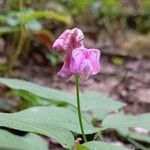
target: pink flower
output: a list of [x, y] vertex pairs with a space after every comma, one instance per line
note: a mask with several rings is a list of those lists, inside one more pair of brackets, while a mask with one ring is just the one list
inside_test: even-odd
[[76, 48], [83, 47], [83, 40], [84, 36], [82, 31], [80, 29], [76, 28], [70, 30], [69, 29], [65, 30], [58, 38], [54, 43], [53, 46], [53, 48], [59, 51], [71, 51]]
[[57, 74], [57, 75], [60, 79], [67, 80], [73, 75], [73, 74], [70, 69], [70, 66], [71, 56], [66, 54], [64, 57], [64, 63], [61, 69]]
[[64, 65], [63, 65], [61, 70], [59, 71], [57, 75], [62, 79], [67, 80], [74, 74], [79, 75], [83, 81], [87, 80], [90, 76], [97, 74], [100, 70], [100, 61], [99, 63], [100, 55], [100, 50], [96, 49], [95, 49], [78, 48], [73, 50], [71, 55], [65, 55], [64, 60]]
[[82, 80], [86, 80], [91, 76], [97, 74], [100, 70], [100, 50], [96, 49], [89, 49], [85, 48], [83, 44], [83, 40], [84, 36], [81, 30], [77, 28], [76, 28], [69, 30], [65, 30], [58, 38], [54, 43], [53, 46], [53, 48], [57, 49], [59, 51], [63, 51], [65, 52], [64, 59], [64, 63], [61, 69], [58, 73], [57, 75], [62, 79], [67, 80], [74, 74], [80, 76]]
[[100, 70], [100, 50], [96, 49], [91, 49], [81, 48], [77, 49], [79, 48], [72, 50], [72, 55], [70, 65], [70, 69], [73, 74], [76, 74], [80, 76], [82, 80], [87, 80], [89, 77], [90, 76], [97, 74]]

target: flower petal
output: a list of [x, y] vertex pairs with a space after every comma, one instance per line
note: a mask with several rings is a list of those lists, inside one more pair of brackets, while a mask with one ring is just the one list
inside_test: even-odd
[[57, 39], [53, 44], [53, 46], [52, 47], [58, 51], [62, 51], [63, 50], [63, 46], [64, 40], [62, 39]]
[[71, 63], [70, 64], [70, 68], [71, 72], [76, 74], [80, 73], [82, 69], [82, 65], [81, 65], [84, 59], [85, 59], [85, 55], [84, 57], [82, 50], [84, 49], [74, 49], [72, 52]]
[[85, 80], [89, 78], [89, 76], [97, 74], [100, 70], [100, 61], [99, 63], [100, 55], [100, 51], [97, 49], [93, 49], [79, 48], [79, 49], [77, 48], [72, 51], [71, 63], [70, 64], [70, 69], [72, 73], [80, 75], [80, 77], [84, 80], [85, 78]]
[[64, 63], [61, 69], [57, 74], [57, 75], [60, 79], [67, 80], [72, 76], [72, 74], [70, 70], [70, 56], [69, 55], [65, 55], [64, 58]]
[[65, 50], [66, 51], [71, 51], [76, 48], [83, 47], [84, 47], [83, 44], [83, 40], [84, 36], [82, 31], [80, 29], [76, 28], [70, 30], [69, 29], [65, 30], [58, 38], [54, 43], [53, 46], [53, 48], [59, 51]]
[[91, 64], [92, 64], [93, 70], [92, 75], [93, 75], [97, 74], [100, 70], [100, 50], [98, 49], [88, 49], [88, 57], [87, 55], [88, 58], [86, 59], [90, 60]]

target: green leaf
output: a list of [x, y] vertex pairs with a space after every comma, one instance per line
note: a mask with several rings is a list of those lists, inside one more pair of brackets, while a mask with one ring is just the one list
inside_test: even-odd
[[0, 149], [6, 149], [13, 150], [11, 149], [17, 150], [15, 149], [20, 150], [48, 150], [48, 143], [46, 143], [46, 141], [39, 136], [35, 134], [30, 134], [32, 133], [25, 135], [27, 136], [20, 137], [22, 136], [18, 136], [3, 130], [0, 130]]
[[44, 87], [36, 84], [21, 80], [13, 79], [4, 78], [0, 78], [0, 83], [4, 84], [10, 88], [17, 90], [23, 90], [31, 93], [40, 97], [48, 99], [57, 101], [58, 102], [63, 101], [70, 104], [75, 105], [76, 101], [74, 96], [70, 94], [63, 92], [62, 91], [51, 88]]
[[[26, 123], [39, 122], [44, 125], [45, 124], [60, 127], [70, 130], [77, 133], [81, 133], [78, 121], [78, 116], [76, 111], [73, 111], [69, 109], [65, 108], [51, 106], [51, 107], [42, 106], [40, 107], [34, 107], [18, 112], [9, 114], [5, 113], [0, 113], [1, 119], [0, 117], [0, 121], [1, 123], [4, 118], [5, 122], [5, 123], [10, 121], [9, 118], [13, 121], [16, 119], [19, 121], [24, 121], [25, 123], [25, 118], [27, 122]], [[83, 122], [86, 134], [90, 134], [95, 132], [100, 131], [100, 128], [96, 128], [91, 125], [90, 124], [87, 120], [83, 118]], [[8, 116], [8, 120], [7, 118]]]
[[9, 96], [16, 96], [21, 98], [22, 102], [22, 107], [20, 108], [25, 108], [23, 109], [33, 106], [48, 106], [52, 105], [57, 106], [66, 106], [66, 103], [64, 102], [57, 102], [53, 100], [42, 98], [38, 96], [33, 94], [26, 91], [20, 90], [12, 90], [7, 93]]
[[78, 144], [76, 146], [76, 150], [88, 150], [90, 149], [85, 146]]
[[[25, 81], [14, 79], [4, 78], [0, 78], [0, 83], [4, 84], [9, 87], [16, 90], [23, 90], [31, 93], [40, 97], [56, 101], [57, 102], [65, 102], [72, 105], [76, 107], [76, 100], [75, 95], [70, 94], [62, 91], [51, 88], [44, 87], [36, 84]], [[93, 117], [101, 120], [102, 119], [109, 113], [113, 111], [119, 111], [117, 110], [121, 108], [126, 105], [122, 102], [116, 101], [102, 94], [87, 92], [88, 93], [81, 94], [81, 103], [83, 112], [89, 113], [88, 112], [92, 113], [92, 115]]]
[[102, 123], [102, 126], [106, 128], [111, 128], [115, 129], [123, 136], [132, 138], [137, 140], [146, 142], [150, 143], [150, 136], [148, 134], [146, 135], [141, 134], [137, 132], [138, 133], [130, 131], [136, 128], [140, 128], [145, 129], [149, 131], [150, 131], [150, 113], [146, 113], [148, 114], [144, 114], [135, 116], [130, 116], [129, 114], [129, 116], [121, 114], [117, 114], [111, 115], [105, 118]]
[[[0, 126], [4, 126], [10, 128], [16, 129], [18, 130], [36, 133], [48, 136], [49, 137], [56, 139], [60, 144], [66, 148], [71, 148], [74, 142], [74, 140], [73, 136], [69, 130], [74, 131], [72, 132], [80, 133], [80, 129], [78, 121], [77, 113], [65, 108], [55, 107], [33, 107], [19, 112], [8, 114], [10, 113], [0, 113]], [[87, 121], [83, 119], [83, 122], [86, 134], [94, 133], [100, 131], [100, 129], [99, 128], [95, 128], [91, 125]]]
[[88, 148], [90, 149], [88, 150], [128, 150], [126, 148], [119, 146], [118, 146], [111, 144], [103, 142], [93, 141], [92, 142], [88, 142], [82, 145], [85, 146]]
[[[9, 114], [4, 113], [0, 113], [0, 125], [3, 126], [10, 128], [19, 130], [23, 131], [36, 133], [50, 137], [54, 139], [60, 143], [63, 147], [67, 148], [71, 148], [74, 142], [74, 140], [73, 136], [70, 131], [65, 129], [61, 127], [56, 125], [55, 122], [56, 122], [55, 119], [56, 116], [51, 116], [51, 112], [54, 110], [47, 107], [46, 112], [44, 108], [30, 108], [32, 109], [25, 110], [17, 113]], [[49, 108], [52, 111], [48, 112]], [[56, 114], [58, 115], [57, 112]]]
[[25, 102], [30, 104], [32, 106], [36, 105], [36, 103], [37, 105], [39, 101], [39, 97], [28, 92], [20, 90], [10, 90], [12, 91], [8, 92], [8, 95], [11, 96], [16, 96], [21, 97], [24, 102], [25, 100]]
[[113, 99], [106, 96], [105, 95], [94, 92], [88, 92], [84, 93], [81, 97], [82, 101], [81, 99], [82, 110], [85, 112], [89, 112], [94, 118], [101, 120], [107, 115], [111, 112], [116, 111], [121, 108], [125, 106], [125, 104], [119, 101], [113, 100]]
[[150, 113], [146, 113], [148, 114], [145, 114], [134, 116], [129, 115], [129, 116], [121, 114], [118, 114], [110, 115], [103, 120], [103, 126], [109, 128], [119, 128], [117, 127], [121, 128], [138, 127], [143, 128], [149, 130], [150, 130]]

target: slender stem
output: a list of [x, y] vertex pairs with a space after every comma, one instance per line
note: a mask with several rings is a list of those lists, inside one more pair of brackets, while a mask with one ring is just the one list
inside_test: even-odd
[[76, 90], [77, 104], [78, 115], [80, 127], [82, 135], [84, 142], [87, 142], [86, 136], [85, 135], [82, 121], [82, 117], [80, 105], [80, 100], [79, 87], [79, 76], [76, 75]]
[[27, 38], [27, 33], [24, 27], [22, 18], [23, 12], [23, 0], [20, 0], [19, 3], [21, 17], [20, 18], [20, 33], [17, 45], [18, 46], [14, 45], [17, 46], [13, 48], [15, 49], [13, 49], [9, 59], [8, 61], [8, 65], [7, 74], [9, 74], [16, 62], [23, 49], [25, 42]]
[[102, 142], [104, 142], [102, 135], [102, 131], [99, 132], [94, 136], [93, 141], [94, 141], [99, 137]]

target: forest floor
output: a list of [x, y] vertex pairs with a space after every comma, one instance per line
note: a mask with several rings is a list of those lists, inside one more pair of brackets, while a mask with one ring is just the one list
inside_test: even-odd
[[[116, 50], [116, 48], [108, 44], [102, 45], [98, 44], [102, 42], [99, 42], [94, 43], [93, 40], [87, 39], [87, 47], [95, 46], [100, 47], [101, 51], [101, 69], [100, 73], [92, 77], [86, 82], [81, 82], [81, 88], [80, 86], [82, 92], [90, 90], [91, 91], [102, 92], [109, 96], [124, 102], [128, 105], [124, 109], [125, 112], [129, 114], [140, 114], [146, 112], [150, 112], [150, 59], [145, 55], [135, 56], [137, 55], [131, 55], [130, 51], [126, 52]], [[52, 67], [48, 61], [44, 60], [39, 50], [33, 52], [31, 51], [27, 60], [17, 63], [10, 75], [10, 77], [22, 79], [36, 83], [45, 86], [51, 87], [65, 91], [73, 93], [75, 92], [75, 85], [74, 78], [71, 78], [69, 82], [65, 82], [57, 78], [56, 74], [61, 67], [61, 63], [58, 67]], [[50, 145], [52, 146], [53, 150], [64, 150], [60, 146], [50, 141]], [[0, 60], [5, 59], [5, 56], [0, 55]]]

